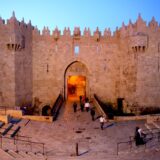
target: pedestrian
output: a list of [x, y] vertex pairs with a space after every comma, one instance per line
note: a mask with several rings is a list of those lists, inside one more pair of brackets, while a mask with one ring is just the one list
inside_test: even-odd
[[84, 104], [81, 100], [80, 104], [80, 108], [82, 113], [84, 110]]
[[94, 108], [91, 108], [90, 113], [92, 118], [92, 122], [93, 120], [94, 122], [95, 110]]
[[135, 140], [136, 146], [145, 144], [146, 143], [145, 139], [146, 135], [142, 130], [141, 128], [137, 127], [136, 126], [135, 135]]
[[75, 101], [73, 104], [73, 109], [75, 113], [77, 110], [77, 103]]
[[102, 131], [104, 127], [104, 124], [106, 121], [105, 117], [101, 116], [100, 117], [99, 119], [100, 123], [100, 127]]
[[88, 112], [90, 107], [90, 103], [89, 102], [85, 102], [85, 105], [84, 106], [87, 112]]
[[83, 94], [82, 99], [83, 105], [85, 102], [85, 96]]
[[82, 96], [79, 96], [80, 102], [81, 104], [82, 100]]

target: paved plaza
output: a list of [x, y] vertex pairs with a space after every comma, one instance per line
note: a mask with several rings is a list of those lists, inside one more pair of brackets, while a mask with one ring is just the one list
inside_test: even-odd
[[[122, 149], [117, 156], [117, 142], [125, 141], [129, 141], [129, 136], [133, 136], [134, 134], [135, 127], [138, 126], [145, 129], [145, 121], [139, 121], [117, 122], [107, 122], [105, 125], [104, 130], [100, 130], [99, 118], [92, 122], [91, 118], [90, 113], [85, 111], [81, 112], [78, 104], [78, 110], [75, 114], [73, 111], [72, 102], [67, 102], [62, 109], [59, 116], [57, 120], [52, 123], [40, 122], [34, 121], [30, 121], [25, 127], [23, 119], [18, 125], [22, 126], [20, 134], [24, 136], [32, 137], [31, 138], [32, 141], [45, 143], [45, 156], [30, 155], [30, 157], [22, 156], [18, 156], [12, 157], [9, 153], [9, 159], [6, 158], [8, 153], [4, 153], [4, 160], [21, 159], [28, 159], [59, 160], [66, 160], [71, 159], [80, 160], [78, 159], [87, 160], [91, 160], [95, 159], [100, 160], [121, 160], [119, 159], [128, 160], [151, 160], [149, 159], [157, 160], [160, 154], [159, 150], [155, 150], [147, 149], [145, 150], [143, 146], [142, 147], [131, 152], [127, 149]], [[76, 156], [76, 143], [78, 143], [78, 151], [79, 156]], [[97, 118], [100, 115], [96, 115]]]

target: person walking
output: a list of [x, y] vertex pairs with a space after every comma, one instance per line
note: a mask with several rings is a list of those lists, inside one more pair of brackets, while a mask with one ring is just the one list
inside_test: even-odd
[[88, 112], [90, 107], [90, 103], [88, 101], [84, 103], [86, 104], [84, 106], [87, 112]]
[[105, 117], [102, 116], [101, 115], [99, 119], [100, 123], [100, 127], [102, 131], [104, 128], [104, 124], [106, 121]]
[[94, 115], [95, 117], [95, 109], [93, 108], [91, 108], [90, 112], [92, 119], [93, 122], [95, 120]]
[[77, 110], [77, 103], [75, 101], [73, 104], [73, 109], [75, 113]]
[[84, 104], [81, 100], [80, 104], [80, 108], [82, 113], [84, 110]]

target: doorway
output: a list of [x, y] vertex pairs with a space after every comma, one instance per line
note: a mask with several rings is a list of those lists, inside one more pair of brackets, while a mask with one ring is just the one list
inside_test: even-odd
[[42, 110], [42, 116], [50, 116], [51, 114], [51, 109], [49, 105], [47, 105], [43, 107]]
[[86, 94], [86, 77], [81, 75], [75, 75], [71, 76], [68, 76], [67, 81], [67, 98], [70, 100], [79, 100], [80, 95], [81, 96], [85, 96]]
[[124, 98], [117, 98], [117, 107], [119, 112], [122, 113], [123, 113], [123, 102]]

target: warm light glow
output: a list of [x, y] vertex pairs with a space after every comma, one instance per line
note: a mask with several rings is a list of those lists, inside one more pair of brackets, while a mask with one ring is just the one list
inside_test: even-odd
[[78, 97], [82, 95], [83, 96], [85, 95], [86, 83], [86, 77], [82, 76], [69, 76], [68, 79], [67, 83], [68, 89], [68, 98], [72, 98], [77, 99], [80, 98]]

